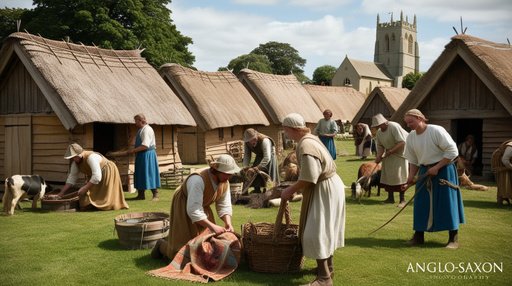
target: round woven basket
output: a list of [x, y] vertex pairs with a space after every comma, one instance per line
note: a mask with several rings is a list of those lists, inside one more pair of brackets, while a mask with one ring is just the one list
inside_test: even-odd
[[119, 215], [114, 219], [116, 232], [117, 232], [120, 244], [125, 248], [130, 249], [148, 249], [153, 247], [159, 239], [167, 237], [169, 233], [169, 216], [167, 213], [153, 212], [140, 212], [138, 213], [132, 213]]
[[41, 202], [41, 207], [43, 210], [58, 211], [64, 211], [71, 212], [76, 211], [79, 207], [79, 196], [71, 198], [65, 199], [56, 199], [58, 200], [42, 199]]
[[[304, 262], [304, 258], [298, 234], [298, 225], [292, 224], [289, 214], [288, 202], [282, 200], [275, 223], [247, 223], [243, 225], [243, 235], [242, 239], [245, 256], [250, 269], [257, 272], [276, 273], [297, 272], [301, 270]], [[283, 213], [285, 215], [286, 223], [282, 224]]]

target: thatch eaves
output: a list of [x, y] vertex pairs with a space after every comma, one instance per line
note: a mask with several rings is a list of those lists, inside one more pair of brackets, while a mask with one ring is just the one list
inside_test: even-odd
[[[352, 122], [356, 123], [361, 121], [361, 119], [365, 114], [367, 110], [374, 100], [378, 98], [383, 102], [386, 108], [390, 113], [391, 115], [394, 114], [407, 97], [410, 92], [411, 91], [405, 88], [387, 87], [375, 87], [371, 93], [368, 96], [361, 107], [353, 118]], [[389, 117], [388, 114], [382, 114], [386, 117]], [[376, 114], [370, 115], [372, 116]]]
[[212, 72], [196, 71], [177, 64], [165, 64], [160, 69], [160, 73], [175, 92], [181, 99], [193, 115], [201, 129], [206, 130], [241, 125], [263, 125], [268, 126], [269, 122], [261, 109], [255, 100], [249, 92], [235, 75], [228, 71], [218, 72]]
[[273, 124], [281, 124], [286, 115], [293, 113], [297, 113], [301, 114], [307, 123], [317, 123], [322, 116], [322, 112], [318, 107], [312, 97], [294, 75], [276, 75], [259, 72], [248, 69], [244, 69], [239, 73], [238, 77], [257, 99], [258, 103], [261, 105]]
[[305, 89], [309, 92], [313, 99], [321, 110], [330, 109], [333, 113], [333, 120], [351, 121], [355, 114], [359, 111], [365, 100], [365, 95], [352, 87], [342, 86], [330, 86], [308, 85], [304, 85]]
[[451, 38], [451, 42], [446, 45], [445, 49], [428, 70], [419, 80], [404, 102], [395, 113], [391, 120], [401, 120], [407, 110], [418, 107], [425, 101], [427, 96], [442, 77], [453, 61], [460, 57], [493, 93], [506, 110], [512, 115], [512, 47], [508, 44], [501, 44], [492, 42], [468, 35], [458, 35]]
[[79, 125], [95, 122], [116, 123], [133, 123], [133, 115], [144, 112], [150, 124], [196, 126], [195, 122], [191, 115], [183, 104], [167, 85], [157, 72], [145, 59], [140, 56], [140, 50], [121, 51], [102, 49], [92, 46], [88, 46], [47, 39], [26, 33], [13, 33], [6, 40], [0, 52], [0, 77], [6, 72], [12, 57], [17, 56], [22, 62], [65, 127], [70, 130]]

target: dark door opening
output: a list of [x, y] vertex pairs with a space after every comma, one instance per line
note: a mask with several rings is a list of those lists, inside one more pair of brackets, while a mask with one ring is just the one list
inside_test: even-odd
[[468, 135], [473, 135], [475, 139], [475, 143], [477, 147], [478, 152], [477, 157], [473, 166], [473, 171], [472, 175], [476, 175], [481, 176], [483, 167], [482, 162], [482, 133], [483, 119], [455, 119], [453, 125], [455, 129], [456, 138], [455, 139], [458, 147], [463, 143]]
[[113, 124], [107, 123], [99, 123], [97, 122], [93, 124], [93, 146], [94, 151], [98, 152], [104, 155], [110, 151], [116, 150], [115, 141], [115, 128]]

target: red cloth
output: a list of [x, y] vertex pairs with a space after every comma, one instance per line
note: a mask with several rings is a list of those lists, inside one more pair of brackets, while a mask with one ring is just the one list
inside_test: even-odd
[[227, 232], [217, 236], [207, 229], [199, 235], [191, 240], [184, 246], [178, 252], [171, 263], [165, 267], [147, 272], [150, 275], [166, 279], [183, 280], [206, 283], [211, 279], [215, 281], [221, 280], [231, 274], [237, 268], [240, 261], [241, 247], [241, 243], [238, 238], [234, 233]]

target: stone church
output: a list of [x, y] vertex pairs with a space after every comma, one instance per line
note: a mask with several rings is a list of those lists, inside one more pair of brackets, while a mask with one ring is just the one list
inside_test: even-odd
[[417, 27], [416, 16], [414, 15], [413, 23], [409, 23], [408, 18], [404, 18], [402, 11], [400, 15], [400, 20], [394, 22], [392, 14], [390, 22], [380, 23], [380, 18], [377, 14], [377, 22], [374, 58], [373, 62], [351, 59], [347, 55], [337, 70], [332, 80], [332, 86], [351, 86], [357, 90], [367, 95], [377, 86], [384, 87], [401, 87], [403, 77], [410, 72], [419, 72], [419, 50], [417, 40]]

